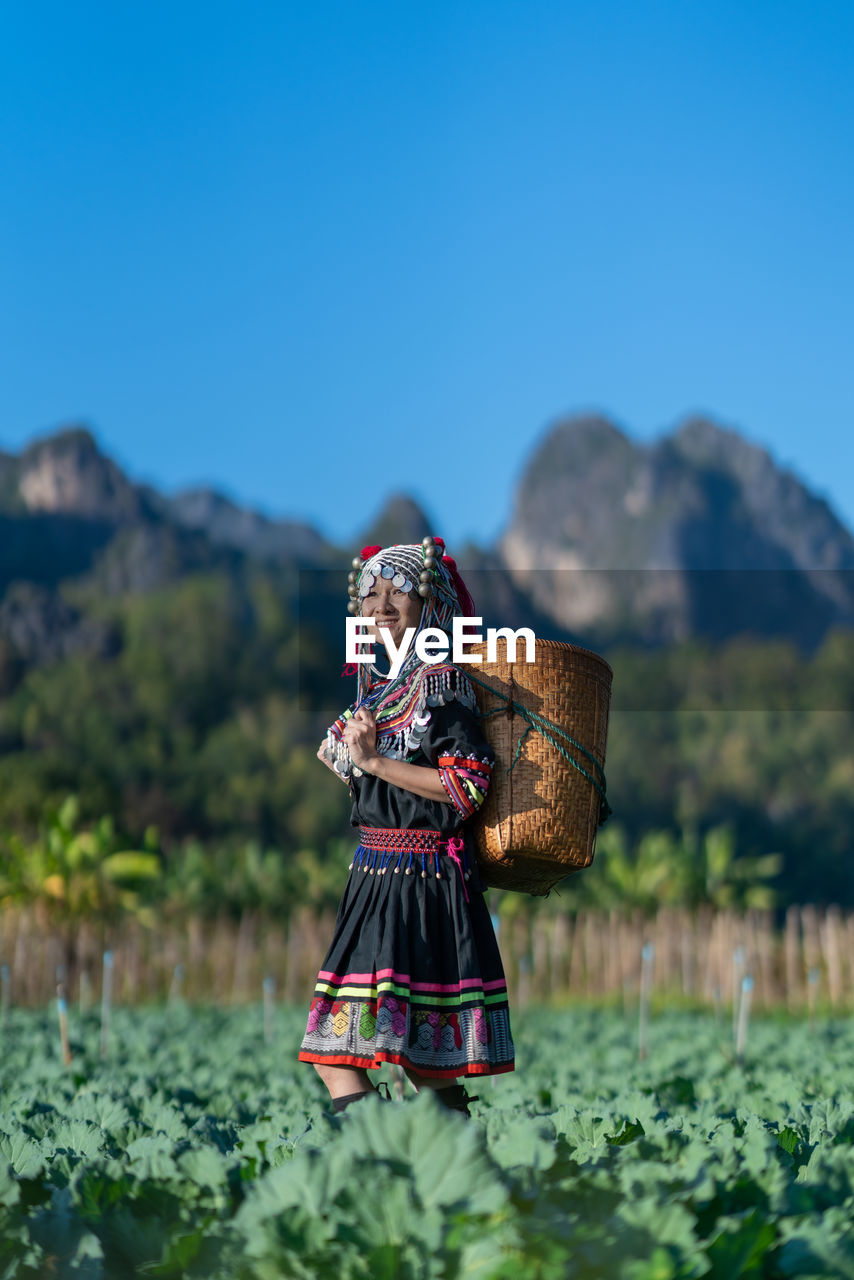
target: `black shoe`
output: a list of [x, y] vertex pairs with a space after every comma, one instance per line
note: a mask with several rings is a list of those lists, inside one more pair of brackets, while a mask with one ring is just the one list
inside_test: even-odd
[[470, 1118], [469, 1103], [480, 1100], [478, 1096], [469, 1096], [462, 1085], [457, 1084], [452, 1086], [434, 1090], [436, 1096], [442, 1105], [449, 1109], [453, 1110]]
[[368, 1090], [341, 1096], [332, 1100], [334, 1113], [340, 1113], [347, 1109], [351, 1104], [357, 1102], [361, 1099], [372, 1095], [376, 1095], [386, 1101], [390, 1100], [388, 1089], [387, 1085], [383, 1082], [376, 1088], [372, 1086]]
[[368, 1096], [375, 1091], [371, 1089], [369, 1090], [340, 1096], [332, 1100], [333, 1110], [336, 1113], [340, 1113], [347, 1109], [350, 1105]]

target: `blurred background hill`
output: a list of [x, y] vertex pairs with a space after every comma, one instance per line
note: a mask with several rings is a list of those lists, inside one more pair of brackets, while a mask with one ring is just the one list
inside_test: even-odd
[[[314, 760], [315, 745], [329, 720], [352, 698], [352, 680], [341, 678], [346, 569], [363, 541], [413, 540], [438, 529], [411, 496], [390, 497], [348, 547], [335, 546], [307, 523], [267, 517], [206, 488], [165, 495], [125, 474], [87, 428], [77, 425], [45, 436], [2, 458], [0, 512], [0, 824], [19, 832], [36, 832], [46, 810], [72, 791], [90, 819], [108, 812], [133, 839], [151, 830], [173, 860], [184, 842], [259, 841], [292, 860], [309, 855], [322, 867], [347, 841], [347, 796]], [[778, 855], [777, 900], [849, 901], [853, 898], [847, 861], [854, 813], [854, 753], [849, 734], [854, 691], [854, 542], [849, 531], [799, 479], [737, 433], [694, 418], [653, 446], [637, 445], [603, 417], [580, 417], [557, 424], [527, 461], [501, 537], [492, 545], [455, 548], [487, 625], [533, 625], [539, 635], [575, 640], [605, 652], [616, 671], [608, 770], [615, 839], [637, 843], [649, 831], [674, 832], [673, 875], [703, 831], [725, 830], [745, 857]]]
[[[534, 612], [555, 631], [605, 644], [621, 641], [651, 645], [687, 640], [774, 637], [812, 649], [834, 625], [854, 625], [854, 538], [824, 500], [739, 433], [693, 418], [652, 446], [637, 444], [604, 417], [576, 417], [554, 426], [521, 470], [514, 505], [495, 544], [452, 548], [479, 588], [477, 595], [486, 618], [519, 623]], [[0, 455], [0, 588], [0, 633], [10, 645], [10, 659], [39, 662], [104, 642], [98, 626], [80, 630], [88, 592], [103, 598], [150, 592], [205, 570], [232, 574], [245, 567], [340, 569], [365, 542], [419, 541], [436, 523], [410, 495], [391, 496], [348, 547], [335, 546], [307, 522], [268, 517], [209, 488], [188, 489], [168, 497], [127, 477], [83, 425], [42, 436], [17, 455]]]

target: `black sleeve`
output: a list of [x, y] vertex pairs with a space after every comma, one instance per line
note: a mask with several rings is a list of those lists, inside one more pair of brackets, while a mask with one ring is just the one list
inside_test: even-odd
[[421, 742], [421, 751], [429, 763], [438, 769], [443, 786], [459, 817], [464, 820], [476, 813], [485, 799], [494, 762], [494, 754], [486, 738], [477, 714], [457, 699], [431, 708], [430, 722]]

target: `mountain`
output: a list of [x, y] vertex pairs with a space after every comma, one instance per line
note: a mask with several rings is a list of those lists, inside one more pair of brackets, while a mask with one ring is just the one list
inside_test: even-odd
[[30, 443], [19, 455], [0, 454], [0, 668], [16, 670], [15, 661], [40, 664], [82, 651], [97, 657], [111, 650], [116, 640], [108, 625], [96, 619], [92, 601], [106, 597], [151, 592], [198, 571], [238, 572], [248, 560], [286, 567], [337, 562], [338, 553], [313, 527], [294, 521], [273, 521], [209, 490], [192, 490], [168, 498], [150, 486], [135, 484], [100, 448], [89, 429], [75, 424]]
[[[661, 644], [692, 637], [723, 639], [741, 633], [788, 638], [810, 648], [835, 624], [854, 625], [854, 539], [828, 506], [764, 450], [711, 421], [694, 417], [651, 445], [638, 444], [605, 417], [585, 416], [562, 421], [547, 433], [523, 469], [509, 521], [496, 546], [454, 549], [486, 625], [531, 625], [538, 633], [604, 647], [619, 641]], [[3, 687], [23, 665], [48, 662], [82, 651], [96, 657], [112, 653], [118, 640], [97, 604], [111, 597], [151, 592], [200, 571], [242, 576], [251, 565], [264, 565], [276, 573], [314, 568], [319, 574], [303, 593], [317, 595], [318, 618], [337, 617], [350, 560], [366, 543], [418, 542], [436, 523], [409, 495], [393, 494], [347, 548], [337, 548], [307, 523], [265, 516], [208, 487], [168, 495], [132, 481], [102, 449], [86, 426], [73, 425], [31, 442], [19, 455], [0, 451], [0, 665]]]
[[17, 460], [6, 455], [4, 495], [9, 495], [3, 505], [13, 514], [17, 509], [32, 514], [72, 515], [86, 520], [115, 525], [141, 519], [150, 512], [149, 499], [144, 491], [131, 483], [113, 461], [100, 452], [92, 435], [84, 426], [73, 426], [28, 444]]
[[358, 554], [365, 545], [379, 545], [384, 546], [402, 543], [420, 543], [427, 534], [439, 535], [434, 522], [410, 496], [401, 494], [393, 494], [386, 500], [378, 513], [353, 541], [353, 556]]
[[854, 624], [854, 539], [823, 500], [810, 493], [794, 474], [780, 468], [768, 453], [737, 434], [705, 419], [691, 418], [670, 435], [650, 445], [636, 444], [606, 418], [587, 416], [558, 423], [543, 440], [523, 471], [511, 517], [498, 547], [514, 583], [559, 624], [600, 640], [638, 639], [656, 644], [701, 635], [719, 640], [740, 632], [789, 637], [806, 646], [815, 645], [832, 624]]
[[161, 499], [161, 511], [171, 520], [182, 527], [204, 532], [214, 545], [238, 549], [253, 557], [277, 560], [301, 559], [311, 562], [325, 560], [332, 549], [319, 532], [307, 524], [289, 520], [274, 520], [248, 508], [242, 507], [223, 495], [209, 488], [198, 488], [183, 491], [171, 497]]

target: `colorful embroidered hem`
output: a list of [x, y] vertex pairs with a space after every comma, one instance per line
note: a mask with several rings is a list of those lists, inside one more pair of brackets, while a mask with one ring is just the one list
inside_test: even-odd
[[[418, 990], [432, 985], [410, 983], [404, 974], [335, 976], [321, 972], [316, 990], [327, 992], [312, 999], [306, 1034], [299, 1057], [303, 1061], [377, 1069], [384, 1061], [407, 1067], [423, 1075], [440, 1078], [467, 1075], [497, 1074], [514, 1069], [514, 1056], [504, 980], [487, 984], [488, 992], [480, 984], [464, 986], [462, 990]], [[398, 993], [410, 989], [410, 999]]]

